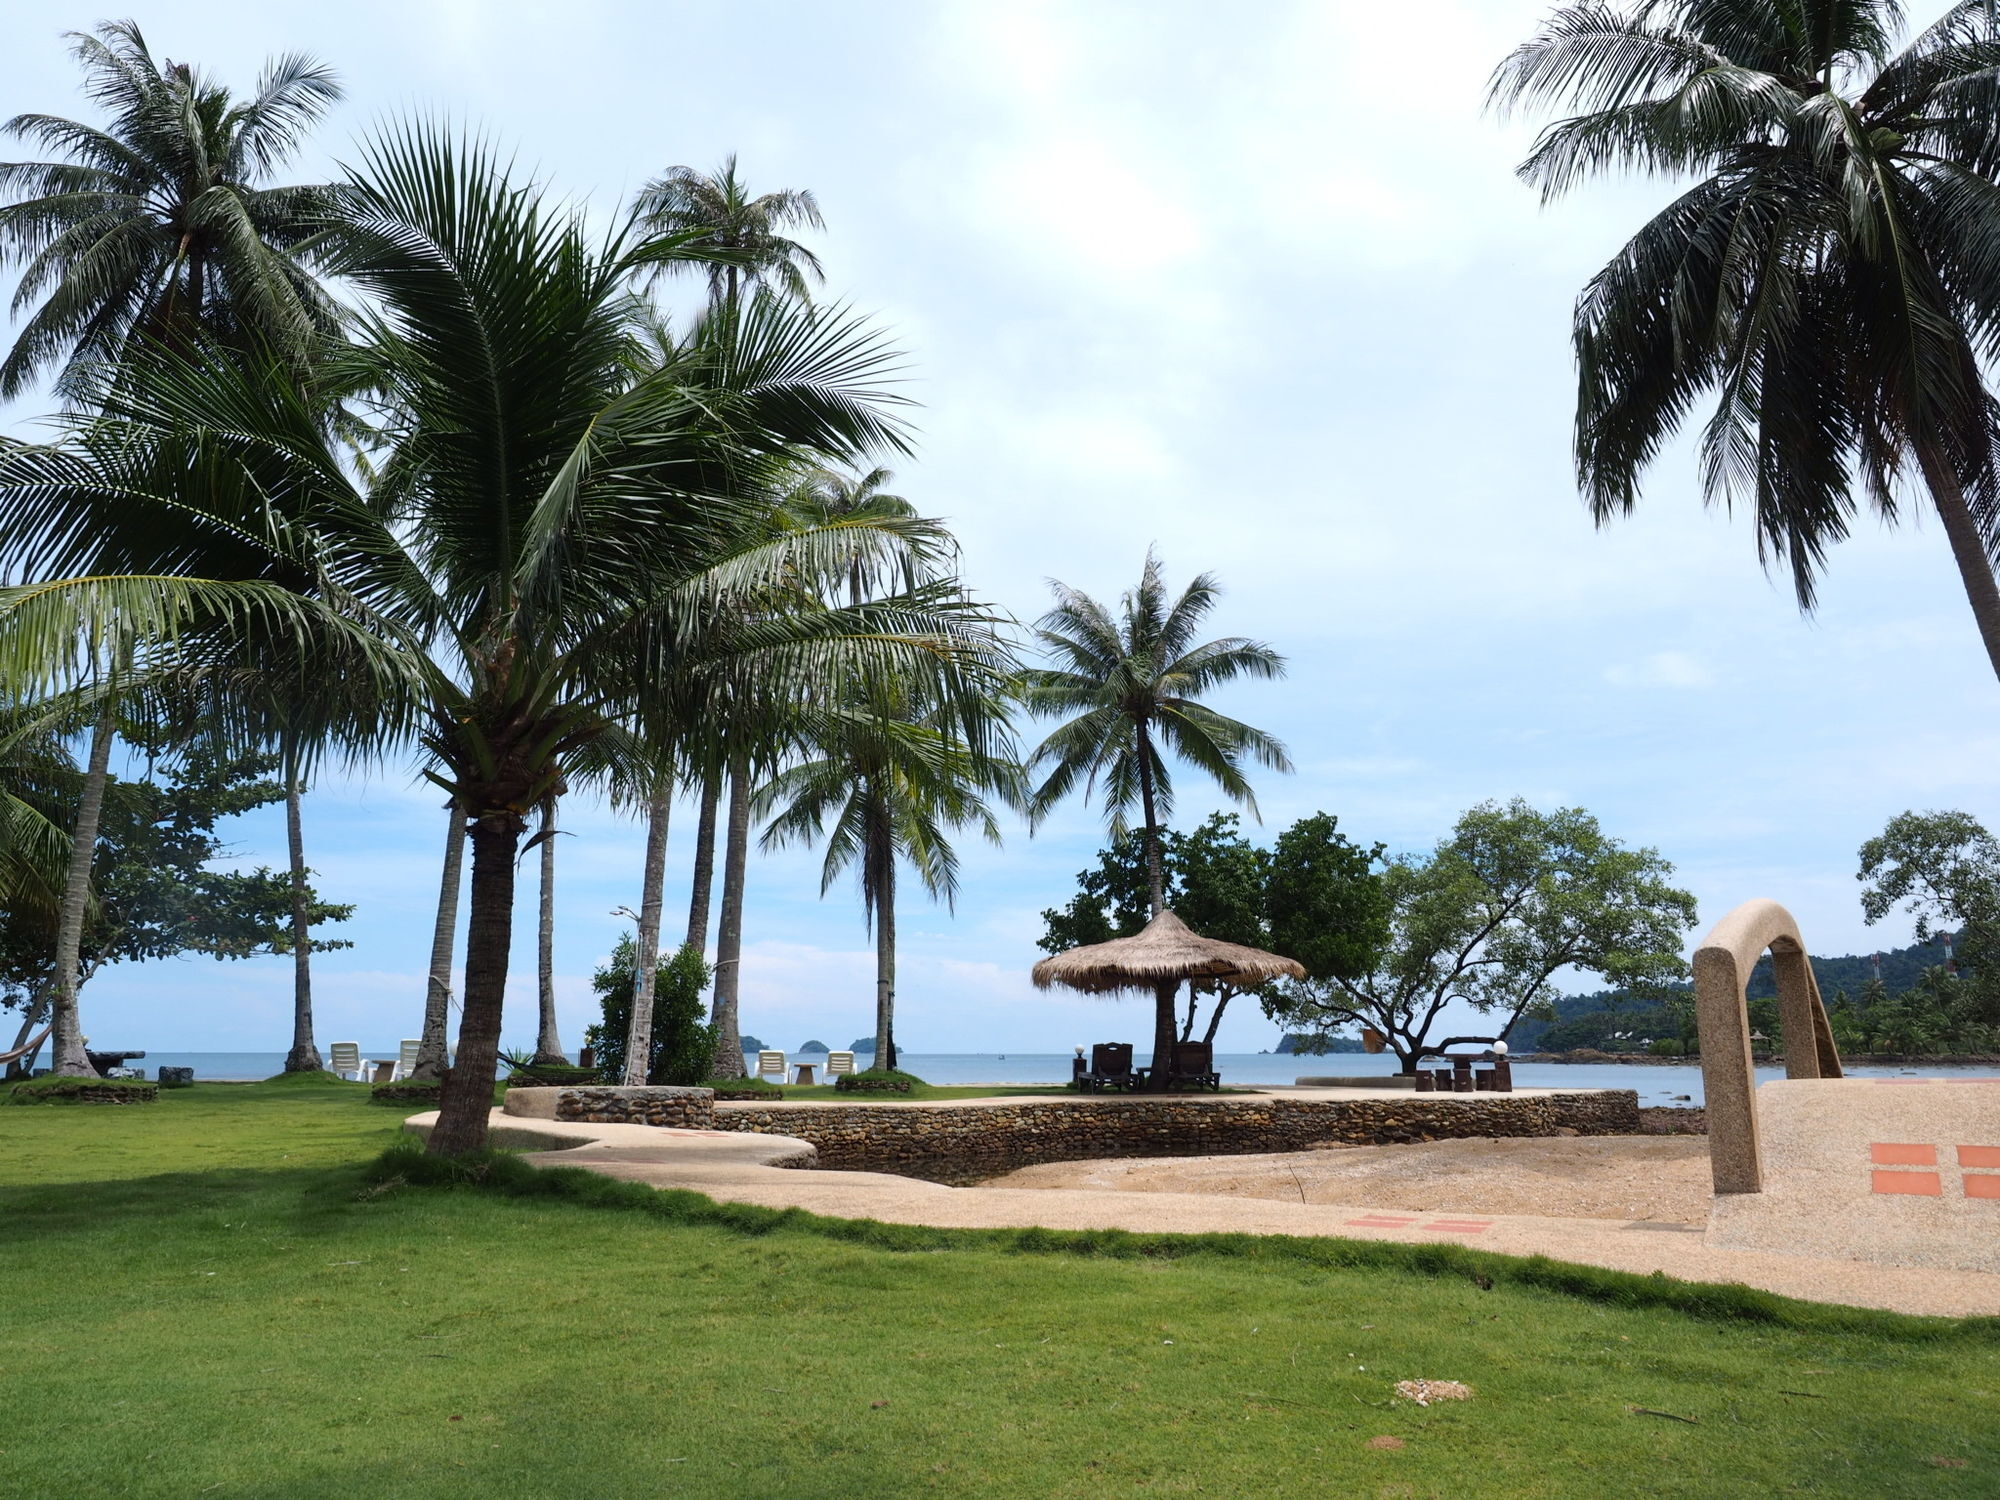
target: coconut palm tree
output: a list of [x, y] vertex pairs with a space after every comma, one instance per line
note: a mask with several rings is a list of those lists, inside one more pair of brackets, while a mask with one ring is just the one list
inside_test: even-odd
[[1890, 0], [1600, 0], [1561, 7], [1497, 69], [1490, 94], [1499, 107], [1561, 110], [1519, 171], [1550, 200], [1604, 170], [1634, 169], [1690, 182], [1588, 283], [1577, 304], [1573, 337], [1579, 371], [1575, 461], [1584, 497], [1599, 524], [1635, 509], [1643, 470], [1699, 404], [1715, 402], [1700, 439], [1705, 499], [1751, 506], [1761, 559], [1789, 569], [1800, 608], [1810, 610], [1827, 550], [1849, 532], [1860, 492], [1884, 520], [1898, 520], [1902, 484], [1920, 484], [1941, 521], [1991, 663], [2000, 674], [2000, 597], [1991, 568], [2000, 520], [1995, 411], [1979, 367], [2000, 348], [2000, 14], [1985, 0], [1959, 2], [1896, 53], [1902, 8]]
[[156, 61], [136, 24], [120, 20], [69, 37], [91, 99], [109, 115], [103, 128], [43, 113], [17, 115], [0, 130], [41, 147], [51, 159], [0, 164], [0, 252], [22, 268], [12, 305], [17, 316], [33, 308], [0, 372], [0, 397], [14, 397], [49, 367], [114, 361], [135, 335], [151, 340], [183, 339], [196, 329], [228, 338], [248, 332], [280, 348], [303, 349], [337, 322], [334, 305], [316, 282], [309, 260], [325, 227], [328, 189], [269, 184], [341, 92], [332, 72], [303, 55], [289, 54], [269, 61], [251, 97], [241, 100], [189, 65]]
[[538, 1028], [534, 1061], [547, 1063], [567, 1063], [560, 1039], [555, 1008], [554, 973], [555, 908], [557, 816], [560, 788], [552, 789], [542, 803], [542, 826], [536, 837], [540, 842], [537, 966]]
[[[735, 301], [744, 289], [763, 284], [805, 301], [813, 284], [823, 279], [822, 267], [812, 251], [783, 232], [797, 227], [824, 228], [817, 202], [810, 190], [780, 190], [753, 197], [737, 172], [737, 158], [731, 153], [714, 175], [686, 166], [674, 166], [642, 188], [635, 205], [644, 224], [655, 234], [687, 238], [691, 247], [707, 253], [705, 264], [711, 305]], [[684, 268], [693, 262], [683, 261], [667, 270]]]
[[906, 676], [857, 685], [817, 723], [808, 757], [777, 774], [754, 794], [752, 813], [771, 820], [760, 841], [766, 849], [825, 840], [821, 894], [851, 868], [859, 877], [864, 913], [876, 937], [875, 1067], [893, 1069], [897, 1062], [893, 1031], [896, 976], [896, 893], [898, 864], [907, 864], [931, 897], [954, 905], [958, 886], [958, 856], [948, 837], [953, 830], [973, 826], [996, 846], [1002, 837], [990, 803], [1024, 804], [1020, 768], [1006, 753], [1004, 704], [996, 700], [968, 727], [949, 700], [932, 703], [921, 680]]
[[[412, 124], [372, 141], [342, 189], [344, 273], [366, 298], [349, 362], [378, 407], [379, 446], [365, 466], [345, 463], [313, 397], [300, 394], [280, 362], [163, 356], [145, 363], [55, 455], [35, 455], [12, 482], [0, 460], [0, 565], [40, 581], [0, 591], [0, 690], [77, 676], [89, 626], [148, 665], [200, 650], [231, 662], [272, 634], [373, 707], [374, 745], [399, 732], [417, 739], [466, 826], [472, 858], [461, 1028], [430, 1149], [456, 1155], [484, 1143], [509, 959], [515, 863], [530, 811], [560, 783], [573, 756], [628, 724], [641, 739], [671, 741], [677, 688], [697, 668], [725, 687], [755, 681], [776, 697], [885, 659], [945, 660], [972, 696], [990, 671], [964, 608], [942, 588], [813, 613], [761, 614], [751, 606], [777, 588], [843, 577], [855, 558], [936, 530], [929, 522], [880, 522], [768, 531], [769, 484], [802, 461], [839, 462], [901, 444], [897, 416], [878, 384], [893, 356], [863, 324], [759, 293], [707, 320], [671, 358], [635, 376], [632, 280], [687, 246], [622, 229], [600, 239], [537, 188], [517, 183], [488, 148]], [[132, 572], [106, 563], [162, 555], [192, 532], [208, 561], [236, 551], [224, 577]], [[30, 483], [72, 469], [71, 483]]]
[[[1034, 750], [1029, 769], [1047, 768], [1030, 801], [1031, 815], [1039, 819], [1076, 788], [1101, 796], [1113, 837], [1124, 837], [1134, 805], [1141, 813], [1151, 915], [1165, 909], [1160, 827], [1174, 806], [1169, 751], [1210, 776], [1231, 799], [1255, 812], [1255, 798], [1243, 769], [1246, 758], [1282, 772], [1292, 768], [1278, 739], [1199, 703], [1201, 695], [1241, 677], [1282, 677], [1285, 660], [1266, 644], [1233, 636], [1195, 645], [1196, 631], [1220, 594], [1212, 574], [1199, 575], [1171, 602], [1156, 555], [1149, 550], [1139, 584], [1123, 596], [1117, 614], [1086, 594], [1051, 579], [1057, 603], [1036, 625], [1035, 638], [1052, 665], [1025, 673], [1028, 707], [1041, 716], [1070, 716]], [[1175, 1039], [1175, 984], [1156, 988], [1154, 1064], [1163, 1070]]]

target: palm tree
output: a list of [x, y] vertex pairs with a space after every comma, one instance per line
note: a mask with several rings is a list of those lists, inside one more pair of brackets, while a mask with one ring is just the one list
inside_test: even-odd
[[735, 302], [742, 290], [754, 285], [769, 285], [802, 301], [808, 300], [810, 284], [824, 277], [814, 252], [782, 232], [800, 226], [821, 230], [824, 226], [816, 200], [809, 190], [780, 190], [753, 197], [737, 173], [737, 159], [732, 153], [712, 176], [686, 166], [674, 166], [642, 188], [635, 205], [643, 222], [656, 235], [687, 236], [690, 247], [705, 252], [711, 306]]
[[950, 701], [931, 703], [921, 680], [906, 676], [857, 686], [817, 725], [810, 756], [773, 777], [755, 795], [752, 812], [772, 819], [760, 842], [767, 848], [825, 839], [822, 894], [849, 868], [858, 874], [865, 914], [876, 937], [875, 1067], [895, 1069], [896, 885], [898, 862], [908, 864], [931, 897], [954, 905], [958, 886], [958, 856], [949, 839], [950, 831], [972, 825], [997, 845], [1001, 836], [988, 797], [1018, 806], [1023, 803], [1020, 768], [1005, 755], [1004, 709], [997, 701], [966, 727]]
[[325, 188], [268, 185], [341, 92], [331, 72], [303, 55], [289, 54], [268, 62], [252, 97], [242, 101], [189, 65], [156, 62], [136, 24], [122, 20], [69, 36], [90, 97], [110, 115], [103, 128], [51, 115], [19, 114], [0, 129], [43, 148], [54, 159], [0, 164], [0, 251], [22, 269], [13, 304], [16, 315], [35, 307], [0, 370], [0, 397], [14, 397], [51, 365], [113, 362], [135, 335], [151, 340], [185, 339], [194, 328], [227, 338], [248, 333], [284, 349], [301, 349], [336, 324], [336, 312], [309, 267], [329, 203]]
[[1594, 173], [1620, 167], [1692, 180], [1692, 185], [1636, 234], [1580, 295], [1573, 332], [1580, 377], [1575, 446], [1580, 487], [1599, 524], [1635, 509], [1642, 471], [1700, 401], [1716, 401], [1702, 434], [1702, 487], [1708, 502], [1751, 504], [1761, 559], [1789, 567], [1800, 608], [1810, 610], [1826, 550], [1849, 532], [1859, 487], [1883, 520], [1897, 520], [1899, 484], [1919, 480], [1941, 520], [1992, 666], [2000, 674], [2000, 597], [1991, 568], [2000, 516], [1995, 410], [1979, 368], [2000, 349], [2000, 21], [1988, 0], [1963, 0], [1896, 54], [1901, 8], [1888, 0], [1655, 0], [1564, 5], [1495, 72], [1490, 97], [1501, 108], [1549, 106], [1572, 114], [1547, 127], [1519, 172], [1549, 200]]
[[534, 1061], [549, 1063], [568, 1062], [560, 1041], [555, 1008], [554, 979], [555, 890], [556, 869], [555, 842], [558, 836], [557, 811], [561, 787], [553, 788], [542, 803], [542, 827], [538, 834], [540, 849], [537, 968], [538, 1030]]
[[452, 963], [461, 893], [466, 820], [454, 802], [447, 807], [447, 835], [426, 985], [426, 999], [417, 1057], [410, 1076], [420, 1079], [442, 1079], [448, 1065], [448, 1032]]
[[[725, 687], [755, 681], [776, 697], [886, 659], [946, 660], [973, 696], [990, 671], [963, 607], [936, 589], [850, 607], [768, 616], [750, 606], [777, 588], [844, 576], [854, 559], [936, 530], [917, 520], [768, 532], [766, 478], [900, 444], [898, 419], [876, 384], [893, 356], [864, 325], [759, 294], [711, 319], [657, 368], [634, 374], [631, 282], [686, 242], [591, 236], [577, 216], [516, 182], [485, 147], [408, 125], [371, 144], [342, 189], [344, 272], [372, 302], [357, 315], [356, 378], [380, 403], [379, 449], [365, 466], [343, 462], [314, 398], [299, 393], [281, 362], [163, 356], [135, 368], [104, 410], [55, 453], [22, 454], [14, 477], [0, 453], [0, 565], [41, 581], [0, 591], [0, 690], [77, 677], [90, 625], [149, 666], [200, 649], [230, 661], [277, 634], [353, 699], [373, 698], [373, 749], [398, 732], [418, 739], [466, 828], [473, 855], [461, 1027], [430, 1149], [456, 1155], [484, 1143], [508, 964], [515, 863], [529, 812], [560, 783], [573, 756], [629, 723], [643, 740], [670, 741], [678, 684], [699, 668]], [[106, 562], [161, 555], [192, 534], [191, 554], [235, 563], [223, 578], [134, 572]]]
[[[1123, 837], [1135, 803], [1141, 813], [1151, 915], [1165, 909], [1160, 829], [1174, 802], [1167, 750], [1209, 775], [1231, 799], [1256, 811], [1255, 797], [1242, 768], [1246, 757], [1280, 772], [1293, 769], [1282, 744], [1266, 733], [1200, 704], [1201, 695], [1241, 677], [1274, 678], [1284, 675], [1285, 659], [1265, 644], [1234, 636], [1194, 645], [1196, 631], [1220, 592], [1212, 574], [1199, 575], [1170, 603], [1158, 559], [1149, 549], [1139, 584], [1123, 596], [1117, 616], [1096, 599], [1052, 579], [1057, 604], [1038, 623], [1034, 636], [1054, 666], [1025, 673], [1028, 706], [1040, 716], [1070, 715], [1030, 757], [1030, 768], [1048, 768], [1029, 805], [1038, 820], [1081, 784], [1087, 796], [1100, 791], [1113, 837]], [[1163, 1071], [1175, 1037], [1175, 984], [1156, 988], [1154, 1063]]]

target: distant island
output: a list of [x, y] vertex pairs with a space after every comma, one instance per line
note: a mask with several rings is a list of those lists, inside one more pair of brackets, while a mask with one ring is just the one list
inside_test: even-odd
[[871, 1035], [859, 1038], [850, 1044], [849, 1050], [856, 1052], [857, 1054], [864, 1053], [871, 1055], [875, 1052], [875, 1038]]
[[1315, 1055], [1361, 1053], [1366, 1050], [1359, 1037], [1340, 1034], [1318, 1037], [1312, 1035], [1288, 1033], [1282, 1037], [1274, 1052], [1283, 1055]]
[[801, 1044], [796, 1050], [798, 1054], [827, 1054], [830, 1050], [826, 1044], [816, 1039]]

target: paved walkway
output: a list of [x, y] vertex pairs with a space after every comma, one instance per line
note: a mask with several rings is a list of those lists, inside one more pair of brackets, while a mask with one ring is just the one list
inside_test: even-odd
[[[718, 1199], [841, 1217], [960, 1228], [1120, 1229], [1145, 1233], [1232, 1232], [1459, 1243], [1506, 1254], [1534, 1255], [1644, 1274], [1657, 1271], [1686, 1280], [1739, 1283], [1807, 1300], [1933, 1315], [2000, 1315], [2000, 1275], [1915, 1268], [1709, 1246], [1700, 1228], [1645, 1221], [1390, 1212], [1365, 1205], [1302, 1204], [1203, 1195], [1055, 1189], [953, 1188], [886, 1173], [817, 1171], [811, 1145], [785, 1136], [546, 1121], [523, 1122], [496, 1110], [492, 1118], [495, 1144], [531, 1148], [528, 1159], [539, 1165], [568, 1165], [662, 1188], [686, 1188]], [[410, 1127], [426, 1130], [436, 1114], [412, 1116]]]

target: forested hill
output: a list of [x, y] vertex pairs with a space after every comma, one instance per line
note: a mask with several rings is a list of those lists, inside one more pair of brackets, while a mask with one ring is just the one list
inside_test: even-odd
[[[1637, 999], [1609, 990], [1564, 997], [1556, 1003], [1557, 1017], [1552, 1021], [1522, 1020], [1509, 1041], [1515, 1052], [1604, 1045], [1600, 1034], [1606, 1030], [1646, 1029], [1659, 1008], [1658, 1002]], [[1895, 995], [1916, 986], [1923, 970], [1946, 962], [1943, 945], [1935, 942], [1880, 952], [1880, 974], [1887, 992]], [[1857, 997], [1873, 975], [1873, 955], [1845, 955], [1810, 959], [1823, 999], [1830, 1005], [1840, 991]], [[1774, 997], [1776, 993], [1768, 954], [1753, 971], [1746, 991], [1752, 1000]], [[1663, 1031], [1656, 1023], [1651, 1029]]]

